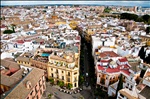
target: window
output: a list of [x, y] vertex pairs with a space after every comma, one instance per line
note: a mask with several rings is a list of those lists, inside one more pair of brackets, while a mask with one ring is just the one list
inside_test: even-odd
[[53, 71], [53, 68], [51, 68], [51, 71]]
[[41, 95], [42, 94], [42, 90], [40, 90]]
[[77, 78], [75, 76], [74, 80], [77, 81]]
[[68, 72], [68, 76], [70, 76], [70, 72]]
[[75, 82], [74, 87], [76, 87], [76, 83]]
[[107, 79], [108, 79], [107, 75], [106, 78]]
[[70, 82], [70, 78], [66, 79], [69, 81], [67, 82]]
[[73, 74], [76, 75], [78, 73], [76, 72]]
[[124, 98], [124, 97], [121, 93], [120, 96]]
[[56, 73], [58, 73], [58, 70], [56, 68]]
[[30, 95], [34, 94], [33, 93], [33, 91], [31, 91]]
[[57, 78], [58, 80], [59, 78], [58, 74], [57, 76], [56, 74]]
[[63, 71], [62, 72], [63, 74]]
[[62, 76], [62, 80], [64, 80], [64, 76]]
[[53, 73], [51, 75], [53, 78]]
[[37, 88], [37, 84], [35, 87], [35, 91], [37, 92], [38, 91]]
[[42, 85], [41, 80], [40, 78], [39, 83], [40, 87]]

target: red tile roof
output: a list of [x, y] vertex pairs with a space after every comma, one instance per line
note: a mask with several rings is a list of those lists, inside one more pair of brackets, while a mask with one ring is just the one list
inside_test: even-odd
[[130, 74], [129, 70], [120, 70], [123, 72], [128, 75], [130, 75]]
[[98, 65], [98, 69], [100, 70], [104, 70], [103, 66]]
[[[107, 73], [115, 73], [115, 72], [120, 72], [120, 71], [123, 72], [128, 75], [130, 74], [129, 69], [127, 69], [128, 68], [130, 67], [128, 65], [124, 65], [124, 68], [123, 69], [121, 69], [122, 66], [117, 66], [117, 68], [110, 68], [110, 67], [106, 68], [106, 71], [105, 72], [107, 72]], [[102, 71], [102, 70], [105, 70], [105, 68], [102, 66], [101, 65], [98, 65], [98, 70], [101, 70]], [[126, 69], [125, 69], [126, 68]]]
[[124, 62], [128, 61], [126, 57], [118, 59], [120, 62]]
[[1, 24], [0, 28], [6, 28], [8, 26], [2, 25]]
[[17, 40], [17, 43], [23, 44], [25, 42], [22, 40]]
[[110, 62], [110, 60], [99, 60], [101, 61], [99, 62], [106, 63]]
[[119, 68], [108, 68], [107, 67], [106, 72], [110, 73], [119, 72], [120, 71]]

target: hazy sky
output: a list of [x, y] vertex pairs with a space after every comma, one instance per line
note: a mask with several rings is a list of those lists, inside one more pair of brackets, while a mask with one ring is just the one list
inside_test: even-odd
[[74, 1], [57, 1], [59, 0], [55, 1], [48, 1], [45, 0], [41, 1], [1, 1], [1, 5], [28, 5], [33, 4], [31, 5], [36, 4], [93, 4], [108, 5], [117, 5], [132, 6], [145, 6], [150, 7], [150, 1], [122, 1], [124, 0], [120, 1], [82, 1], [78, 0]]

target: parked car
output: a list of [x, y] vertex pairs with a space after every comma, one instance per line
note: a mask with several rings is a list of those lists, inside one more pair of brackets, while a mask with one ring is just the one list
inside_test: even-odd
[[72, 94], [72, 92], [69, 92], [69, 94]]
[[81, 88], [78, 90], [82, 91], [84, 89]]
[[74, 95], [75, 94], [78, 92], [74, 91]]
[[66, 93], [66, 90], [64, 90], [62, 91]]
[[63, 90], [64, 89], [60, 89], [58, 90], [62, 92]]

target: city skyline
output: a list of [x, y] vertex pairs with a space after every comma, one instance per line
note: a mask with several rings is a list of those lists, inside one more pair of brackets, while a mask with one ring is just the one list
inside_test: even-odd
[[122, 6], [139, 6], [146, 7], [150, 7], [150, 2], [148, 1], [1, 1], [1, 5], [3, 6], [12, 5], [33, 5], [48, 4], [78, 4], [82, 5], [83, 4], [98, 5], [114, 5], [119, 6], [117, 5]]

